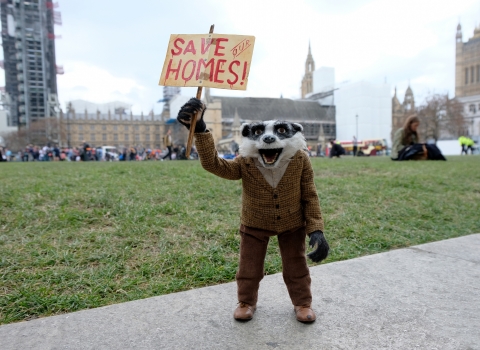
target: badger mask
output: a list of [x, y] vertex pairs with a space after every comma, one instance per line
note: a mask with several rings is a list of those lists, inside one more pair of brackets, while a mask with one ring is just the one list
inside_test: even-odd
[[240, 156], [247, 157], [257, 158], [261, 165], [266, 168], [276, 168], [284, 160], [292, 158], [298, 150], [306, 149], [306, 142], [302, 133], [303, 127], [299, 124], [285, 121], [272, 120], [249, 124], [244, 124], [241, 126], [242, 140], [239, 150]]

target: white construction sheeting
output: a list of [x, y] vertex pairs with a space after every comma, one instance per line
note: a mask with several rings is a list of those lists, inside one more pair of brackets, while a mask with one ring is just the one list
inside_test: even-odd
[[178, 95], [173, 96], [169, 103], [170, 105], [170, 119], [177, 118], [178, 113], [183, 105], [189, 101], [191, 97], [178, 94]]
[[[8, 126], [7, 119], [7, 112], [4, 110], [0, 110], [0, 135], [2, 134], [6, 134], [11, 132], [18, 131], [18, 127], [14, 126]], [[1, 147], [1, 143], [0, 145]]]
[[[353, 136], [357, 136], [357, 140], [385, 139], [390, 147], [392, 143], [391, 140], [392, 116], [392, 105], [391, 88], [389, 84], [377, 84], [361, 81], [362, 82], [339, 84], [337, 86], [338, 90], [335, 91], [336, 119], [337, 140], [352, 140]], [[357, 121], [358, 123], [358, 136], [357, 133]]]
[[[335, 69], [332, 67], [321, 67], [313, 72], [313, 94], [317, 93], [321, 93], [331, 91], [335, 88]], [[333, 95], [331, 96], [325, 97], [319, 101], [320, 104], [325, 105], [334, 105]]]
[[436, 142], [436, 144], [444, 156], [455, 155], [460, 155], [461, 153], [461, 148], [460, 144], [458, 140], [441, 140]]
[[321, 67], [313, 72], [313, 93], [317, 93], [322, 92], [329, 91], [334, 89], [335, 81], [335, 69], [332, 67]]

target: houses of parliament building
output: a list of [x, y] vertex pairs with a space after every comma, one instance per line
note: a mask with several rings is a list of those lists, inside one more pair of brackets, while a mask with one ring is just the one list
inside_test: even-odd
[[458, 23], [455, 39], [456, 43], [455, 78], [455, 96], [464, 106], [464, 114], [468, 136], [480, 138], [480, 26], [475, 28], [473, 35], [468, 41], [463, 42], [462, 27]]

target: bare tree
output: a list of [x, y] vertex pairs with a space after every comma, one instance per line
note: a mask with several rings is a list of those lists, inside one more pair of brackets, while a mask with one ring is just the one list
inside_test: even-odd
[[455, 97], [451, 99], [447, 99], [447, 103], [446, 112], [447, 113], [446, 118], [445, 125], [447, 132], [449, 132], [451, 137], [457, 138], [466, 134], [467, 127], [464, 112], [464, 108], [463, 104], [459, 102]]
[[434, 94], [427, 97], [424, 104], [418, 107], [417, 112], [420, 122], [420, 130], [421, 134], [425, 140], [432, 139], [436, 142], [442, 138], [455, 138], [459, 136], [463, 133], [465, 127], [465, 123], [462, 104], [455, 99], [450, 99], [447, 94]]
[[66, 140], [66, 132], [65, 127], [59, 119], [55, 118], [46, 118], [32, 122], [29, 127], [20, 128], [19, 130], [8, 133], [3, 136], [7, 147], [16, 151], [24, 149], [29, 144], [37, 145], [40, 146], [48, 144], [59, 144]]

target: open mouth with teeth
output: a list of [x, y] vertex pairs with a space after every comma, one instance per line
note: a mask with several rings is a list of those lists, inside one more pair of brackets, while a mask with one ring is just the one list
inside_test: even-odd
[[280, 155], [283, 150], [283, 148], [278, 148], [274, 149], [259, 149], [259, 152], [263, 160], [266, 165], [273, 165], [278, 159]]

